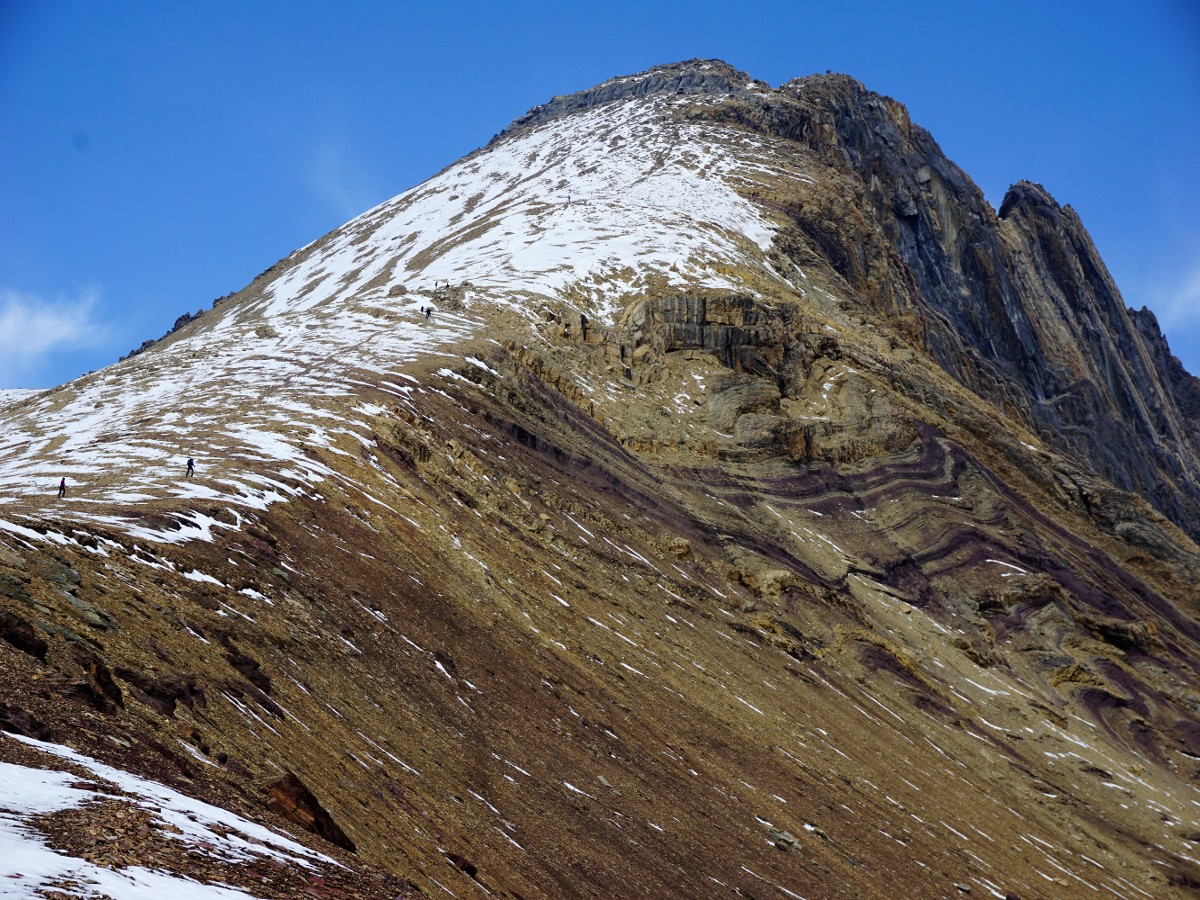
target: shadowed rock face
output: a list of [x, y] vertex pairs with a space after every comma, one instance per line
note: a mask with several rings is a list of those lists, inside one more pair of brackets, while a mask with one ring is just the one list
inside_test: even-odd
[[[417, 242], [407, 230], [376, 241], [377, 218], [404, 214], [404, 199], [311, 245], [104, 376], [114, 392], [148, 393], [164, 372], [185, 371], [205, 388], [92, 425], [97, 447], [138, 436], [174, 448], [179, 418], [211, 422], [195, 479], [139, 470], [122, 489], [80, 483], [68, 504], [15, 495], [0, 513], [0, 726], [77, 749], [291, 833], [342, 865], [298, 873], [165, 859], [100, 808], [94, 822], [40, 821], [60, 847], [95, 847], [97, 823], [126, 863], [167, 866], [264, 896], [724, 897], [731, 894], [883, 899], [902, 896], [1186, 896], [1199, 881], [1196, 783], [1200, 776], [1200, 553], [1189, 536], [1200, 389], [1172, 356], [1151, 314], [1126, 311], [1076, 217], [1033, 184], [1014, 187], [998, 215], [897, 104], [840, 75], [800, 79], [772, 92], [722, 63], [667, 66], [540, 106], [495, 139], [496, 152], [605, 108], [671, 98], [666, 114], [631, 126], [668, 167], [686, 129], [712, 126], [742, 197], [770, 218], [769, 247], [738, 236], [741, 259], [713, 258], [711, 285], [644, 276], [606, 319], [575, 288], [509, 303], [500, 288], [434, 282], [398, 254], [343, 296], [318, 303], [306, 292], [345, 269], [358, 279], [371, 252]], [[35, 433], [21, 464], [64, 464], [37, 404], [52, 404], [55, 425], [115, 404], [93, 381], [3, 409], [13, 434]], [[495, 222], [463, 215], [451, 237], [482, 253]], [[0, 736], [0, 760], [46, 766], [27, 746]], [[605, 197], [574, 194], [569, 216], [598, 216]], [[247, 383], [272, 352], [295, 368]], [[263, 309], [295, 300], [298, 319]], [[332, 249], [345, 243], [352, 261], [340, 270]], [[547, 217], [539, 241], [564, 240]], [[659, 238], [647, 228], [632, 255]]]
[[786, 207], [796, 226], [863, 304], [891, 318], [910, 310], [920, 316], [924, 346], [949, 374], [1005, 411], [1016, 414], [1050, 444], [1069, 451], [1117, 486], [1140, 493], [1195, 537], [1200, 519], [1195, 400], [1198, 384], [1171, 357], [1155, 325], [1140, 330], [1073, 209], [1059, 206], [1041, 186], [1022, 181], [1009, 190], [997, 215], [965, 173], [947, 159], [927, 132], [911, 123], [902, 105], [874, 94], [845, 76], [815, 76], [790, 82], [769, 97], [733, 98], [714, 115], [801, 143], [844, 176], [844, 187], [857, 208], [870, 209], [872, 217], [849, 216], [823, 202], [793, 202]]
[[327, 841], [352, 853], [356, 851], [356, 847], [304, 784], [291, 772], [268, 787], [266, 805], [293, 823], [320, 836]]

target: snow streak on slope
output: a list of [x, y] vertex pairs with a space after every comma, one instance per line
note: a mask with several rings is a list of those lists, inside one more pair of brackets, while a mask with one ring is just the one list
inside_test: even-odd
[[15, 735], [7, 736], [86, 770], [104, 786], [96, 791], [70, 772], [21, 766], [0, 762], [0, 782], [6, 786], [0, 801], [0, 897], [38, 897], [52, 889], [79, 896], [164, 897], [204, 900], [251, 896], [233, 888], [203, 884], [177, 874], [134, 866], [117, 869], [102, 866], [52, 850], [26, 821], [33, 817], [99, 802], [120, 802], [147, 815], [166, 838], [180, 842], [188, 854], [240, 863], [266, 857], [314, 871], [317, 863], [334, 866], [338, 863], [266, 828], [227, 811], [182, 795], [172, 789], [97, 762], [65, 747]]
[[[336, 448], [340, 439], [365, 439], [368, 417], [343, 401], [366, 372], [386, 375], [419, 354], [426, 353], [473, 330], [474, 322], [443, 314], [429, 323], [417, 312], [418, 301], [383, 301], [376, 292], [361, 295], [324, 314], [293, 315], [240, 323], [223, 320], [148, 353], [0, 411], [0, 501], [26, 500], [40, 506], [57, 503], [57, 511], [79, 522], [100, 521], [120, 524], [137, 537], [154, 539], [155, 535], [111, 517], [110, 508], [169, 498], [260, 508], [317, 484], [329, 474], [325, 465], [305, 452], [308, 447]], [[197, 459], [198, 478], [183, 479], [188, 457]], [[67, 497], [56, 502], [55, 491], [60, 477], [68, 478]], [[203, 536], [186, 531], [170, 533], [174, 538]]]
[[5, 389], [0, 391], [0, 410], [35, 395], [39, 391], [27, 389]]

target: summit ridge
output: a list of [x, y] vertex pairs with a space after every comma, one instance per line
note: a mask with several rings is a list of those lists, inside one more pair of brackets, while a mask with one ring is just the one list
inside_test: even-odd
[[495, 143], [525, 129], [602, 105], [633, 98], [686, 95], [731, 97], [746, 96], [750, 90], [769, 88], [765, 84], [756, 82], [746, 74], [722, 61], [693, 59], [688, 61], [657, 66], [638, 74], [612, 78], [594, 87], [568, 95], [556, 96], [546, 103], [538, 105], [503, 129], [491, 142]]

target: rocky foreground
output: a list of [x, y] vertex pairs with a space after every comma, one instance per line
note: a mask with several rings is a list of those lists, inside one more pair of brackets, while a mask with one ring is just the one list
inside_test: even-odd
[[[178, 896], [827, 897], [1188, 897], [1200, 884], [1197, 550], [1196, 381], [1175, 362], [1149, 313], [1127, 311], [1077, 217], [1036, 185], [1017, 185], [997, 212], [898, 105], [841, 76], [802, 78], [774, 90], [718, 62], [690, 62], [624, 78], [537, 108], [473, 156], [282, 261], [253, 283], [113, 368], [0, 408], [0, 696], [0, 762], [52, 796], [0, 788], [0, 838], [81, 861], [42, 877], [0, 861], [28, 891], [119, 895], [147, 871], [175, 873]], [[139, 777], [198, 802], [189, 832]]]

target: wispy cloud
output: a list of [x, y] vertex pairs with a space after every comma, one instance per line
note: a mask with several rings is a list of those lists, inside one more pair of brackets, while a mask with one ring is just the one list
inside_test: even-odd
[[307, 174], [310, 185], [320, 200], [327, 205], [338, 215], [348, 220], [368, 210], [378, 202], [376, 194], [370, 187], [367, 178], [361, 168], [354, 160], [344, 141], [327, 138], [316, 149]]
[[0, 387], [27, 386], [45, 376], [56, 354], [102, 347], [111, 339], [110, 329], [96, 319], [96, 310], [101, 297], [98, 290], [87, 290], [74, 297], [62, 297], [50, 299], [0, 286]]
[[1169, 330], [1182, 329], [1193, 330], [1200, 329], [1200, 258], [1189, 267], [1178, 273], [1174, 279], [1157, 287], [1155, 308], [1163, 327]]

